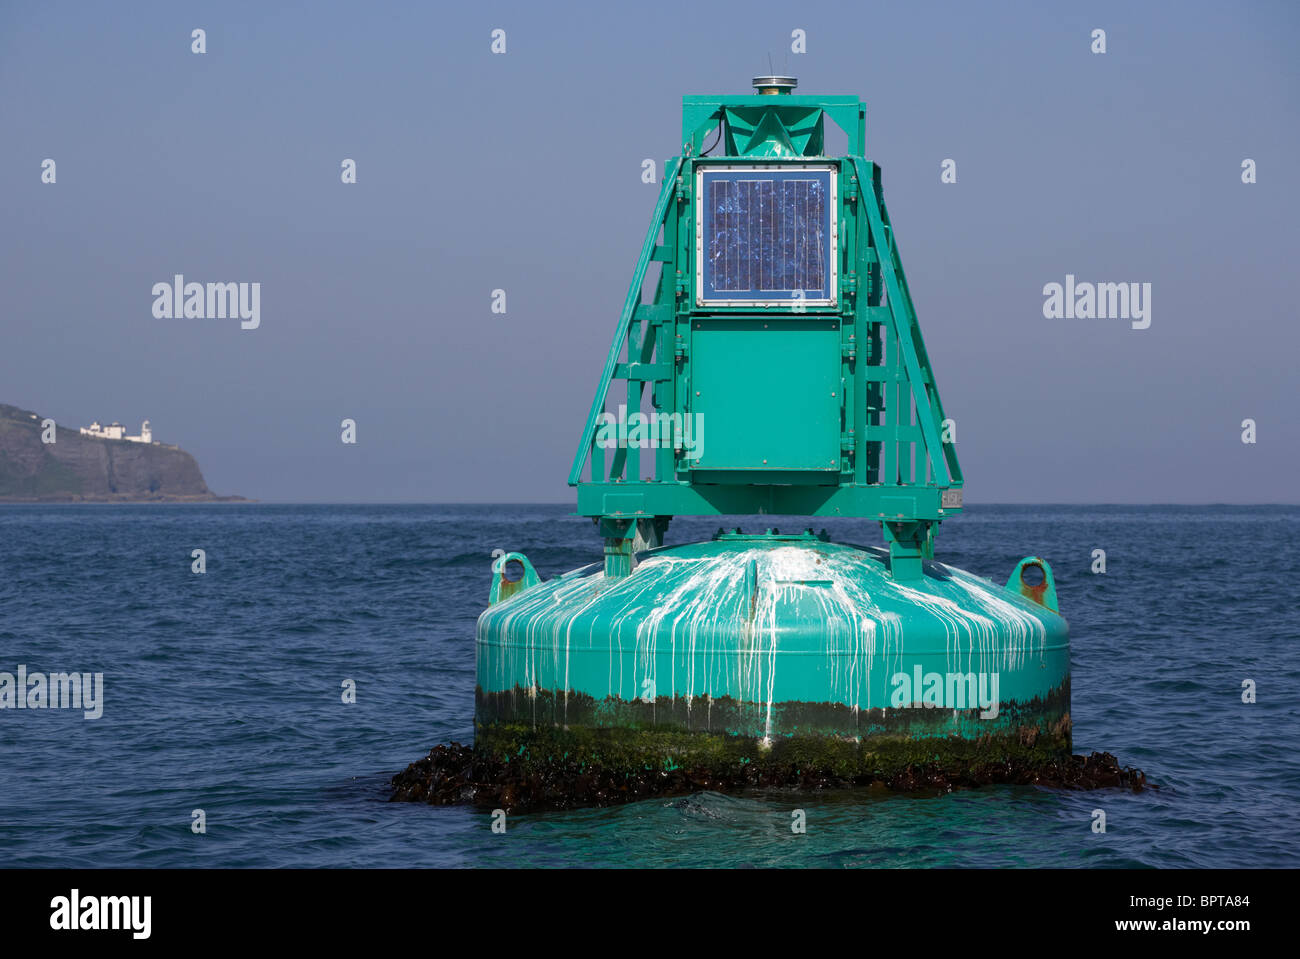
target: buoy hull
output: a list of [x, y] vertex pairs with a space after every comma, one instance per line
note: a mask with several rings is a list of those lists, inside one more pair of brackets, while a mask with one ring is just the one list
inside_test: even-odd
[[825, 542], [757, 537], [660, 549], [645, 553], [630, 576], [611, 579], [596, 565], [530, 587], [487, 609], [479, 619], [477, 641], [476, 747], [499, 752], [590, 751], [593, 761], [671, 767], [704, 759], [745, 761], [774, 755], [883, 769], [917, 762], [1050, 761], [1070, 754], [1068, 625], [1060, 615], [1008, 589], [948, 565], [927, 561], [921, 578], [898, 582], [890, 576], [886, 551]]

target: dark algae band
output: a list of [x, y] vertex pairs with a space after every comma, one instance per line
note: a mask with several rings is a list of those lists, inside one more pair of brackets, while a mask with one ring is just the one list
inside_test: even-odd
[[862, 743], [831, 737], [810, 737], [776, 741], [768, 749], [750, 738], [643, 731], [633, 739], [623, 730], [539, 730], [499, 726], [477, 748], [455, 743], [439, 745], [392, 778], [392, 800], [511, 809], [557, 809], [607, 805], [703, 791], [742, 792], [747, 789], [789, 787], [805, 790], [860, 788], [870, 792], [941, 793], [1001, 784], [1077, 789], [1124, 788], [1137, 792], [1150, 787], [1142, 771], [1122, 766], [1112, 754], [1070, 755], [1066, 736], [1028, 732], [1023, 736]]
[[476, 689], [476, 722], [479, 740], [495, 726], [563, 727], [576, 734], [579, 728], [617, 727], [643, 734], [650, 729], [675, 729], [693, 734], [725, 733], [735, 737], [774, 738], [818, 736], [832, 738], [942, 738], [959, 731], [968, 738], [986, 738], [989, 734], [1028, 737], [1027, 726], [1067, 739], [1059, 752], [1069, 754], [1070, 679], [1066, 678], [1062, 684], [1026, 702], [1006, 701], [996, 702], [996, 715], [981, 719], [981, 709], [926, 708], [920, 701], [907, 707], [858, 709], [836, 702], [777, 701], [770, 704], [741, 700], [728, 696], [658, 696], [651, 700], [628, 700], [612, 695], [599, 699], [577, 690], [526, 689], [518, 685], [509, 690], [487, 692], [481, 686]]

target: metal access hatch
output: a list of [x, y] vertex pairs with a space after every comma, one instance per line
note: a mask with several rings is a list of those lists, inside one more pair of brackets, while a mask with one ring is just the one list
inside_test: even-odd
[[728, 316], [693, 320], [691, 335], [692, 374], [689, 403], [703, 432], [700, 458], [686, 462], [695, 471], [800, 471], [837, 472], [840, 468], [842, 394], [839, 320], [826, 317]]

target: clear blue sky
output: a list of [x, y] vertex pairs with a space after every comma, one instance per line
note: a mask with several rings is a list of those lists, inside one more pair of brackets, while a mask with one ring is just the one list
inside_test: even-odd
[[[868, 103], [868, 155], [883, 165], [887, 200], [948, 414], [956, 419], [969, 502], [1296, 502], [1300, 462], [1297, 226], [1300, 222], [1300, 5], [1292, 3], [908, 4], [640, 3], [636, 4], [13, 3], [0, 6], [0, 400], [75, 424], [152, 419], [156, 436], [195, 453], [213, 490], [278, 501], [565, 501], [567, 473], [656, 194], [640, 181], [641, 159], [676, 153], [682, 94], [743, 92], [768, 59], [799, 78], [799, 92], [861, 95]], [[261, 329], [241, 332], [236, 321], [154, 319], [151, 287], [179, 272], [196, 281], [260, 281]], [[1136, 332], [1123, 320], [1045, 320], [1042, 287], [1070, 272], [1081, 280], [1151, 282], [1152, 327]], [[342, 418], [358, 420], [358, 445], [339, 443]], [[1258, 444], [1239, 442], [1243, 418], [1258, 420]], [[339, 183], [343, 158], [357, 160], [358, 184]], [[489, 52], [491, 29], [507, 30], [507, 54]], [[508, 314], [490, 312], [492, 289], [507, 289]], [[807, 31], [807, 54], [789, 53], [792, 29]], [[1108, 53], [1091, 54], [1089, 33], [1106, 29]], [[189, 52], [194, 27], [206, 29], [207, 54]], [[943, 159], [957, 160], [957, 184], [939, 182]], [[1241, 184], [1240, 162], [1257, 161], [1258, 183]], [[57, 184], [39, 182], [44, 158], [56, 159]]]

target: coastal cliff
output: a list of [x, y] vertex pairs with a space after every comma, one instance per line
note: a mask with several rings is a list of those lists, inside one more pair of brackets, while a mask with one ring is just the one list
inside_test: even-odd
[[42, 415], [0, 403], [0, 502], [206, 502], [243, 500], [235, 496], [218, 496], [209, 490], [194, 456], [174, 446], [85, 436], [75, 428], [55, 426], [55, 443], [42, 443]]

